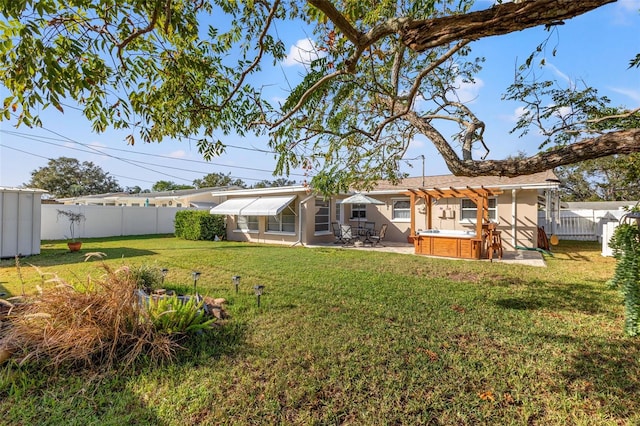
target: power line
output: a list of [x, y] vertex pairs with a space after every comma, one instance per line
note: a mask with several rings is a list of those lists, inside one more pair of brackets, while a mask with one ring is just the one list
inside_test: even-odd
[[[54, 159], [26, 151], [16, 148], [5, 145], [1, 143], [0, 142], [0, 146], [29, 155], [41, 158], [48, 160], [54, 160]], [[125, 176], [109, 173], [109, 175], [125, 179], [129, 179], [137, 181], [149, 183], [154, 184], [155, 182], [132, 177]]]
[[[224, 143], [225, 147], [229, 147], [231, 148], [250, 151], [266, 153], [271, 154], [276, 154], [275, 151], [266, 150], [254, 147], [248, 147]], [[82, 112], [82, 108], [77, 107], [72, 105], [61, 103], [60, 105]], [[182, 138], [194, 142], [198, 142], [198, 139], [191, 137], [186, 136]], [[147, 130], [149, 129], [138, 124], [130, 123], [126, 124], [136, 127], [143, 128]]]
[[[145, 162], [137, 160], [133, 162], [128, 159], [109, 154], [87, 144], [82, 143], [45, 127], [40, 127], [44, 130], [57, 136], [63, 139], [47, 138], [48, 139], [66, 141], [82, 146], [90, 150], [88, 151], [77, 148], [70, 147], [45, 141], [32, 136], [28, 136], [22, 135], [18, 132], [13, 132], [2, 130], [0, 131], [9, 134], [15, 135], [37, 141], [38, 142], [57, 146], [61, 146], [67, 149], [71, 149], [82, 152], [91, 153], [97, 153], [123, 162], [127, 164], [131, 165], [176, 179], [191, 183], [193, 182], [193, 179], [189, 179], [173, 175], [141, 165], [144, 164], [167, 168], [175, 169], [185, 171], [193, 172], [193, 170], [182, 169], [174, 167]], [[236, 176], [229, 176], [236, 179], [256, 181], [260, 181], [262, 179], [251, 178]], [[258, 169], [246, 168], [251, 170], [271, 172], [263, 169]], [[172, 160], [176, 160], [176, 158], [163, 156]], [[221, 165], [224, 167], [233, 168], [230, 166]], [[137, 153], [144, 155], [146, 153]], [[202, 161], [202, 163], [208, 163], [203, 161]], [[181, 160], [185, 159], [177, 159]], [[199, 172], [203, 173], [207, 172]]]
[[[94, 147], [94, 149], [100, 150], [109, 150], [145, 156], [152, 156], [158, 158], [164, 158], [172, 160], [217, 166], [233, 169], [238, 169], [261, 172], [272, 173], [272, 170], [262, 169], [243, 166], [234, 166], [202, 160], [198, 160], [179, 158], [163, 155], [159, 155], [147, 153], [130, 151], [124, 149], [109, 147]], [[0, 130], [0, 132], [33, 140], [42, 143], [50, 144], [58, 146], [62, 146], [64, 145], [54, 144], [50, 142], [47, 142], [43, 139], [47, 139], [60, 141], [64, 141], [65, 139], [54, 138], [43, 136], [36, 137], [20, 132]], [[289, 173], [292, 176], [306, 177], [306, 175], [299, 173]], [[78, 143], [84, 146], [89, 146], [79, 142]], [[258, 150], [259, 153], [264, 151]], [[70, 149], [78, 149], [68, 147]]]
[[[161, 167], [169, 169], [198, 173], [208, 174], [208, 172], [182, 168], [154, 163], [145, 162], [137, 160], [137, 164], [143, 164]], [[29, 152], [12, 147], [0, 142], [0, 146], [34, 156], [48, 160], [54, 160], [54, 159]], [[71, 147], [66, 147], [62, 145], [44, 141], [33, 140], [39, 141], [38, 142], [56, 146], [61, 146], [67, 149], [88, 153], [94, 153], [92, 151]], [[142, 179], [118, 175], [109, 172], [110, 175], [123, 178], [130, 179], [153, 184], [155, 182]], [[244, 181], [261, 181], [261, 179], [238, 176], [230, 176], [230, 178], [243, 180]], [[182, 179], [189, 182], [193, 182], [193, 179], [187, 179]], [[34, 139], [29, 137], [24, 137], [28, 139]], [[174, 159], [171, 157], [165, 157], [167, 158]]]

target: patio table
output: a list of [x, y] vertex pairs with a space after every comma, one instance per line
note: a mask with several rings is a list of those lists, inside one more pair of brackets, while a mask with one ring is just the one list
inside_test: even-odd
[[364, 243], [372, 243], [372, 242], [369, 237], [372, 235], [371, 230], [371, 229], [363, 227], [356, 227], [358, 228], [353, 228], [353, 231], [355, 239], [360, 240], [362, 236], [363, 237], [365, 238], [361, 241]]

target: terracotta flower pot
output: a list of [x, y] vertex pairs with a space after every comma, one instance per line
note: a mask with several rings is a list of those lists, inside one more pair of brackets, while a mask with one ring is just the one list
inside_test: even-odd
[[76, 252], [80, 250], [82, 245], [82, 242], [80, 241], [77, 241], [73, 242], [69, 242], [67, 243], [68, 247], [71, 252]]

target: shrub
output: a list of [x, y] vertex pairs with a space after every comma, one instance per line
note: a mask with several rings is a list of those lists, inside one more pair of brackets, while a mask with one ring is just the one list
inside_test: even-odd
[[168, 334], [193, 332], [203, 330], [210, 327], [215, 320], [205, 313], [204, 306], [204, 301], [199, 301], [194, 297], [182, 298], [176, 295], [164, 296], [150, 300], [148, 310], [150, 319], [157, 331]]
[[189, 240], [214, 240], [216, 236], [226, 236], [225, 220], [225, 216], [217, 215], [211, 215], [208, 211], [192, 210], [183, 210], [176, 213], [175, 220], [175, 236], [181, 238]]
[[136, 282], [136, 286], [141, 289], [145, 290], [147, 292], [151, 292], [152, 289], [160, 288], [162, 284], [162, 273], [160, 269], [145, 265], [143, 265], [136, 269], [132, 269], [131, 272], [132, 279]]
[[611, 283], [614, 286], [619, 287], [624, 297], [625, 313], [625, 331], [627, 335], [636, 336], [640, 334], [640, 230], [637, 224], [632, 225], [627, 223], [622, 223], [616, 229], [610, 243], [617, 261], [616, 268]]

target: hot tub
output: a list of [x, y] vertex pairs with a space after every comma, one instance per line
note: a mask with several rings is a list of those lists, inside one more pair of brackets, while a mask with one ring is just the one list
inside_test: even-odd
[[413, 240], [416, 254], [420, 254], [447, 257], [479, 259], [481, 255], [482, 239], [476, 237], [476, 232], [468, 230], [441, 230], [431, 229], [429, 230], [418, 230]]
[[425, 235], [437, 237], [453, 237], [470, 238], [475, 237], [476, 233], [475, 231], [465, 230], [444, 230], [431, 229], [427, 230], [418, 230], [415, 235]]

